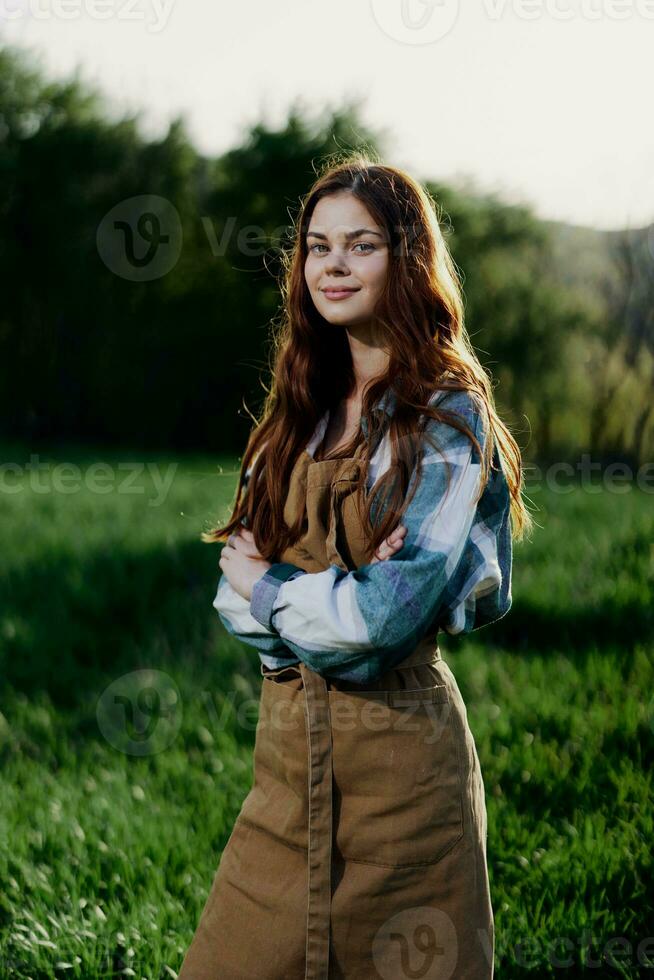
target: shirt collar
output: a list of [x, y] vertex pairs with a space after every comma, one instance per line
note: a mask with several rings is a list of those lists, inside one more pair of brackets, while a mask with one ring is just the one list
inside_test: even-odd
[[[393, 389], [387, 388], [372, 408], [372, 411], [384, 411], [392, 419], [397, 405], [397, 397]], [[447, 392], [447, 389], [437, 389], [429, 398], [428, 404], [432, 405], [439, 401]], [[361, 423], [366, 439], [368, 434], [366, 420], [362, 418]]]
[[391, 388], [387, 388], [382, 394], [373, 407], [373, 411], [385, 411], [388, 415], [392, 417], [396, 406], [397, 400], [395, 393]]
[[[397, 396], [392, 388], [387, 388], [372, 408], [373, 411], [385, 411], [391, 417], [393, 416], [397, 405]], [[449, 389], [437, 389], [430, 397], [428, 401], [428, 405], [433, 405], [445, 395]]]
[[[393, 415], [397, 404], [397, 398], [395, 393], [391, 388], [387, 388], [382, 394], [372, 408], [372, 412], [385, 412], [391, 419]], [[362, 431], [365, 439], [368, 439], [369, 432], [367, 419], [362, 416], [360, 422]]]

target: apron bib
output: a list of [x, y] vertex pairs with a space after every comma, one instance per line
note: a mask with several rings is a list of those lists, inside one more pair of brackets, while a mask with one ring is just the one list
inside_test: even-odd
[[[303, 663], [271, 671], [264, 667], [254, 754], [254, 778], [223, 854], [198, 926], [179, 973], [179, 980], [355, 980], [419, 978], [423, 980], [488, 980], [493, 977], [494, 928], [486, 861], [487, 826], [484, 787], [474, 740], [456, 679], [440, 654], [436, 636], [424, 638], [402, 663], [367, 685], [319, 676]], [[284, 514], [288, 524], [304, 511], [305, 526], [300, 540], [279, 558], [315, 573], [335, 564], [348, 571], [366, 563], [362, 517], [365, 501], [355, 487], [363, 461], [360, 456], [315, 461], [305, 449], [293, 469]]]

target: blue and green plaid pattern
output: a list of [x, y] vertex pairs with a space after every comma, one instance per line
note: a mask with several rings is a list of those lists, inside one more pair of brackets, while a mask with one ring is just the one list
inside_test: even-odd
[[[272, 669], [302, 661], [320, 675], [368, 683], [401, 662], [425, 635], [435, 635], [439, 626], [451, 635], [467, 633], [501, 618], [511, 607], [512, 542], [509, 517], [510, 495], [495, 446], [493, 459], [495, 467], [479, 501], [475, 504], [480, 484], [480, 460], [470, 439], [452, 426], [429, 420], [425, 430], [441, 451], [422, 438], [422, 476], [417, 489], [400, 522], [408, 528], [403, 547], [390, 558], [347, 572], [335, 564], [320, 573], [308, 573], [294, 564], [277, 562], [255, 583], [249, 604], [233, 590], [223, 574], [213, 603], [227, 631], [258, 649], [261, 661]], [[487, 435], [482, 414], [470, 393], [439, 390], [430, 400], [447, 402], [441, 406], [460, 415], [483, 447]], [[388, 427], [372, 458], [367, 481], [369, 489], [390, 462]], [[322, 416], [306, 449], [312, 456], [328, 423], [328, 411]], [[392, 416], [396, 398], [389, 389], [375, 407]]]

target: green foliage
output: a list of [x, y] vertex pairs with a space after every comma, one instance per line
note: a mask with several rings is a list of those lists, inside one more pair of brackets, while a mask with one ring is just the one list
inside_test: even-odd
[[[224, 516], [235, 486], [235, 460], [121, 452], [40, 453], [19, 445], [5, 445], [1, 456], [22, 468], [5, 471], [0, 504], [0, 671], [2, 678], [0, 750], [3, 784], [0, 806], [0, 975], [17, 977], [170, 977], [179, 968], [240, 805], [249, 788], [260, 680], [257, 653], [226, 635], [211, 605], [219, 577], [218, 550], [197, 540], [202, 526]], [[559, 940], [558, 955], [573, 957], [565, 975], [638, 977], [637, 948], [652, 923], [652, 776], [654, 757], [653, 649], [654, 525], [651, 495], [632, 487], [629, 493], [531, 491], [540, 508], [533, 543], [516, 546], [512, 610], [506, 618], [463, 639], [441, 637], [442, 652], [459, 682], [478, 749], [486, 788], [489, 823], [488, 855], [497, 932], [497, 976], [509, 978], [558, 976], [548, 945]], [[139, 756], [121, 751], [103, 736], [98, 713], [111, 683], [138, 670], [162, 671], [177, 694], [175, 738], [160, 751]], [[593, 955], [620, 936], [633, 945], [613, 969], [584, 967], [584, 929], [594, 937]]]
[[[355, 118], [355, 105], [307, 122], [294, 111], [280, 132], [256, 125], [239, 148], [214, 161], [200, 157], [189, 142], [182, 119], [174, 120], [163, 140], [146, 143], [131, 120], [107, 121], [100, 97], [86, 93], [79, 81], [49, 84], [23, 66], [21, 55], [2, 51], [5, 86], [0, 89], [0, 117], [9, 121], [0, 144], [0, 166], [6, 177], [1, 193], [0, 220], [6, 300], [0, 324], [0, 413], [4, 433], [11, 437], [60, 438], [139, 446], [237, 450], [245, 441], [250, 422], [235, 423], [245, 393], [256, 409], [261, 396], [259, 373], [265, 366], [265, 328], [279, 307], [273, 267], [281, 228], [290, 222], [289, 212], [314, 177], [314, 165], [332, 151], [359, 147], [373, 140]], [[129, 281], [105, 265], [95, 243], [99, 226], [113, 206], [144, 194], [165, 198], [180, 218], [181, 242], [178, 259], [168, 274], [143, 282]], [[247, 231], [256, 225], [255, 242]]]
[[[207, 451], [241, 451], [252, 426], [249, 414], [261, 408], [273, 330], [280, 310], [279, 249], [289, 243], [300, 202], [324, 162], [335, 154], [361, 149], [382, 160], [390, 136], [365, 127], [358, 101], [310, 116], [298, 100], [279, 129], [259, 122], [243, 132], [238, 144], [217, 158], [205, 158], [191, 145], [183, 117], [175, 119], [162, 139], [148, 140], [140, 133], [137, 116], [114, 119], [102, 97], [77, 78], [49, 82], [21, 51], [4, 47], [0, 49], [0, 239], [4, 301], [0, 319], [0, 431], [8, 438]], [[426, 182], [443, 216], [451, 248], [464, 282], [467, 327], [481, 359], [498, 383], [498, 407], [528, 455], [573, 457], [582, 449], [622, 454], [642, 463], [654, 447], [653, 262], [645, 231], [628, 240], [540, 221], [526, 204], [509, 204], [472, 186]], [[154, 199], [163, 200], [180, 223], [171, 245], [172, 268], [142, 282], [131, 279], [106, 262], [97, 242], [113, 209], [146, 194], [141, 213], [149, 215]], [[146, 252], [147, 235], [136, 242]]]

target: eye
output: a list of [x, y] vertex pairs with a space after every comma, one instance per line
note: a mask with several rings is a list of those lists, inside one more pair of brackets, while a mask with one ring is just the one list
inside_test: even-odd
[[[353, 245], [353, 250], [362, 247], [365, 251], [358, 254], [367, 254], [371, 251], [375, 251], [375, 247], [372, 243], [364, 242], [360, 242]], [[308, 246], [308, 253], [317, 252], [318, 249], [327, 249], [328, 247], [323, 243], [315, 243], [315, 244]], [[322, 252], [317, 254], [323, 254]]]

